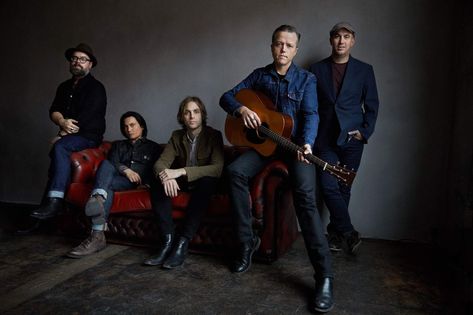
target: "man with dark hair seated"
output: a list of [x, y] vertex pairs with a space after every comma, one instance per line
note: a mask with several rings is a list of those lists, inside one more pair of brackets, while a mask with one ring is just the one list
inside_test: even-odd
[[102, 161], [96, 175], [95, 185], [90, 198], [86, 205], [85, 210], [86, 215], [90, 217], [92, 222], [92, 230], [90, 236], [79, 245], [70, 251], [67, 255], [72, 258], [80, 258], [102, 250], [106, 247], [106, 241], [104, 232], [109, 211], [113, 202], [114, 191], [126, 190], [135, 188], [140, 185], [145, 185], [149, 184], [152, 178], [152, 166], [161, 153], [161, 147], [156, 143], [146, 138], [147, 134], [147, 128], [145, 120], [139, 113], [129, 111], [122, 115], [120, 121], [121, 132], [126, 139], [114, 142], [108, 155], [108, 159]]

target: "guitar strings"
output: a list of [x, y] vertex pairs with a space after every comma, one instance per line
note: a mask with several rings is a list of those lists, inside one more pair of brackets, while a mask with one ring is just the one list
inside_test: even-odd
[[[300, 147], [284, 137], [281, 136], [272, 130], [264, 126], [259, 126], [259, 128], [263, 133], [264, 134], [268, 136], [274, 141], [277, 143], [280, 143], [286, 146], [291, 150], [294, 152], [300, 151], [302, 152], [303, 151], [302, 147]], [[312, 162], [321, 166], [328, 164], [319, 158], [313, 155], [307, 155], [306, 158], [307, 158]], [[333, 166], [329, 164], [327, 168], [332, 168]]]

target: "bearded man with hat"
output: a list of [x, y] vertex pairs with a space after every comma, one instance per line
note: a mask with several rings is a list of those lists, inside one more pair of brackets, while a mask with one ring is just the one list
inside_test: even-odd
[[65, 56], [69, 63], [69, 68], [72, 78], [60, 84], [53, 102], [49, 110], [50, 119], [58, 126], [60, 130], [53, 144], [50, 154], [51, 158], [48, 183], [41, 207], [31, 213], [31, 217], [41, 220], [52, 218], [62, 209], [65, 191], [70, 180], [71, 166], [70, 159], [71, 153], [98, 146], [102, 141], [106, 126], [105, 121], [106, 105], [107, 101], [105, 87], [90, 74], [91, 69], [97, 65], [97, 59], [89, 45], [81, 43], [74, 48], [70, 48], [65, 51]]

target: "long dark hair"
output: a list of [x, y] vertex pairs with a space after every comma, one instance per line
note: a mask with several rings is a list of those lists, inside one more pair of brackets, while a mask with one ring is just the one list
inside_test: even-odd
[[134, 117], [142, 128], [143, 128], [142, 137], [146, 139], [147, 133], [147, 127], [145, 119], [138, 113], [133, 111], [128, 111], [121, 116], [120, 121], [120, 129], [122, 134], [126, 139], [127, 137], [127, 136], [124, 130], [124, 122], [126, 118], [130, 117]]

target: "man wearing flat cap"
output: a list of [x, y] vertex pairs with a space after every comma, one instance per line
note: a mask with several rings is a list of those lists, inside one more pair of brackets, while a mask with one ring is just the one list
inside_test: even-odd
[[[372, 66], [352, 57], [350, 52], [355, 43], [355, 31], [352, 25], [346, 22], [340, 22], [333, 26], [330, 32], [331, 56], [311, 66], [309, 70], [316, 75], [320, 122], [315, 147], [316, 155], [332, 165], [338, 162], [348, 168], [357, 171], [360, 163], [364, 146], [374, 131], [378, 110], [379, 103], [375, 78]], [[327, 227], [329, 246], [332, 251], [339, 251], [343, 249], [350, 254], [356, 254], [361, 242], [360, 234], [352, 225], [348, 209], [351, 192], [350, 187], [340, 183], [332, 176], [325, 172], [319, 172], [320, 185], [325, 203], [330, 213], [330, 222]]]
[[74, 152], [97, 146], [101, 143], [105, 130], [106, 94], [104, 86], [90, 74], [91, 69], [97, 65], [97, 60], [91, 48], [86, 44], [82, 43], [65, 51], [65, 56], [69, 63], [69, 68], [72, 78], [60, 84], [53, 102], [49, 110], [50, 119], [58, 126], [60, 130], [50, 152], [51, 161], [49, 171], [49, 177], [45, 197], [40, 208], [32, 212], [31, 216], [41, 220], [54, 217], [62, 207], [65, 191], [70, 179], [71, 168], [70, 155]]

